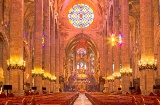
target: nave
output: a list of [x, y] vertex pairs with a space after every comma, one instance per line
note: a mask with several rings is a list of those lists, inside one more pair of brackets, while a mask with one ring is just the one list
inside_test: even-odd
[[106, 94], [101, 92], [88, 92], [84, 93], [72, 92], [67, 92], [63, 93], [58, 93], [44, 94], [38, 95], [20, 96], [12, 96], [5, 97], [0, 96], [0, 105], [160, 105], [160, 95], [156, 95], [152, 93], [151, 93], [148, 95], [130, 94], [129, 93], [125, 94], [118, 94], [114, 93], [110, 94]]

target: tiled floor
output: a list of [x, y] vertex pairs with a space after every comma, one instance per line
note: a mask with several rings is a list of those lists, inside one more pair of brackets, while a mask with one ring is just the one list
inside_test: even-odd
[[92, 104], [85, 95], [86, 94], [79, 94], [79, 97], [78, 97], [73, 105], [92, 105]]

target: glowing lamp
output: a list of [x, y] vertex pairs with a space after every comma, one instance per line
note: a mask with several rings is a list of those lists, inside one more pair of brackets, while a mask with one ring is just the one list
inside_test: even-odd
[[24, 60], [20, 60], [16, 59], [15, 60], [9, 59], [11, 60], [7, 60], [7, 66], [8, 64], [7, 70], [19, 69], [25, 71], [26, 65]]
[[155, 70], [157, 70], [157, 60], [155, 59], [147, 59], [149, 58], [141, 60], [138, 61], [139, 68], [140, 72], [142, 70], [150, 69]]
[[132, 76], [132, 69], [128, 68], [124, 68], [120, 70], [121, 75], [124, 76]]

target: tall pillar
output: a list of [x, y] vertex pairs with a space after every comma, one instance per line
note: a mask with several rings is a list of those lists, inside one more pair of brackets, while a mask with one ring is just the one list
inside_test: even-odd
[[[59, 32], [58, 34], [59, 30], [59, 29], [58, 25], [59, 27], [58, 23], [59, 25], [58, 19], [58, 15], [55, 20], [56, 20], [55, 23], [55, 44], [56, 42], [55, 51], [55, 56], [56, 54], [55, 59], [55, 67], [56, 71], [55, 69], [56, 78], [55, 91], [55, 92], [59, 92], [60, 85], [59, 82], [59, 78], [60, 64], [60, 60], [59, 59], [60, 55], [59, 48], [60, 50], [59, 46], [60, 47], [59, 43], [60, 45], [59, 38]], [[55, 0], [55, 13], [59, 12], [57, 10], [58, 6], [57, 8], [58, 4], [57, 6], [58, 0]]]
[[[51, 23], [51, 27], [50, 31], [51, 29], [50, 34], [50, 47], [51, 49], [50, 50], [51, 54], [50, 52], [51, 56], [50, 58], [51, 60], [50, 59], [51, 65], [50, 63], [51, 74], [52, 76], [56, 76], [55, 73], [55, 45], [56, 47], [55, 40], [55, 14], [54, 7], [54, 3], [52, 0], [51, 14], [51, 18], [50, 19]], [[51, 92], [54, 92], [55, 91], [54, 87], [55, 89], [55, 82], [53, 81], [51, 81]]]
[[[23, 65], [23, 13], [24, 15], [23, 11], [24, 1], [22, 0], [11, 0], [11, 11], [10, 16], [11, 14], [10, 19], [10, 58], [8, 63], [14, 66], [16, 65], [14, 64]], [[19, 94], [23, 92], [23, 70], [22, 70], [17, 67], [15, 70], [11, 69], [7, 69], [10, 70], [10, 83], [12, 86], [12, 92], [16, 95], [21, 95]]]
[[3, 19], [3, 13], [4, 15], [3, 10], [4, 5], [3, 7], [4, 2], [3, 4], [4, 0], [0, 0], [0, 33], [2, 31], [2, 27]]
[[140, 0], [140, 28], [141, 44], [141, 61], [139, 62], [142, 66], [146, 67], [145, 68], [140, 70], [141, 77], [140, 78], [140, 87], [143, 94], [150, 94], [148, 93], [153, 92], [154, 76], [154, 69], [151, 68], [147, 68], [146, 69], [148, 63], [150, 65], [154, 64], [154, 38], [153, 23], [153, 12], [152, 14], [153, 9], [152, 5], [152, 0]]
[[112, 81], [109, 79], [112, 75], [113, 74], [112, 63], [112, 53], [111, 49], [112, 51], [111, 47], [108, 51], [108, 68], [107, 75], [107, 79], [108, 83], [107, 81], [108, 85], [107, 85], [109, 93], [111, 93], [113, 90], [113, 81]]
[[[120, 57], [119, 51], [120, 45], [116, 43], [116, 45], [114, 47], [113, 55], [114, 53], [113, 57], [114, 55], [113, 59], [114, 57], [114, 78], [115, 76], [114, 85], [114, 91], [118, 91], [118, 89], [120, 86], [120, 62], [119, 55]], [[113, 23], [113, 27], [114, 33], [117, 38], [119, 38], [119, 30], [118, 21], [119, 13], [118, 15], [119, 11], [119, 2], [118, 1], [114, 1], [113, 4], [113, 12], [114, 10], [113, 14], [114, 16], [112, 17], [114, 17], [113, 21], [114, 19]]]
[[[123, 41], [124, 44], [122, 46], [122, 70], [125, 71], [129, 71], [130, 69], [130, 56], [129, 51], [130, 53], [129, 42], [129, 4], [128, 0], [121, 0], [121, 16], [122, 24], [121, 28], [122, 26]], [[122, 92], [124, 93], [129, 92], [130, 81], [128, 76], [131, 76], [129, 75], [123, 75], [122, 78]]]
[[[44, 73], [46, 74], [50, 74], [50, 0], [44, 0], [43, 4], [44, 6], [44, 47], [43, 45], [44, 51]], [[46, 87], [47, 94], [49, 91], [50, 93], [50, 81], [48, 78], [44, 80], [44, 87]]]
[[[107, 69], [107, 82], [106, 80], [107, 85], [108, 89], [107, 87], [108, 90], [107, 90], [110, 94], [113, 90], [113, 82], [109, 81], [108, 79], [111, 75], [112, 77], [113, 71], [113, 59], [112, 46], [110, 42], [107, 46], [108, 52], [108, 56], [107, 54], [108, 59], [107, 64], [108, 62]], [[109, 18], [112, 18], [108, 15], [107, 16], [107, 36], [108, 34], [107, 38], [110, 38], [111, 36], [111, 32], [113, 31], [112, 28], [111, 19]], [[109, 8], [109, 2], [107, 2], [107, 14], [111, 14], [110, 13]]]
[[36, 72], [40, 75], [36, 75], [34, 78], [34, 86], [38, 87], [37, 88], [37, 91], [41, 93], [42, 93], [42, 78], [41, 74], [43, 74], [42, 65], [42, 43], [43, 27], [43, 0], [34, 0], [35, 6], [35, 19], [34, 23], [35, 21], [34, 34], [34, 41], [35, 39], [34, 44], [34, 72]]

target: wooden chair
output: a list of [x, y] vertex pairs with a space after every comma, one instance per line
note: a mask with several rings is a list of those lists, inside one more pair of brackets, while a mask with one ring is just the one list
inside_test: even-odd
[[132, 105], [137, 105], [136, 100], [136, 99], [133, 95], [132, 97]]
[[140, 105], [145, 105], [144, 100], [144, 98], [142, 96], [140, 100]]
[[160, 101], [157, 99], [155, 99], [154, 105], [160, 105]]
[[12, 101], [10, 100], [9, 100], [4, 104], [7, 105], [14, 105]]
[[133, 102], [132, 105], [137, 105], [137, 103], [135, 102]]
[[32, 97], [30, 105], [36, 105], [35, 98], [36, 97]]
[[22, 103], [22, 105], [27, 105], [27, 103], [26, 98], [23, 98]]

